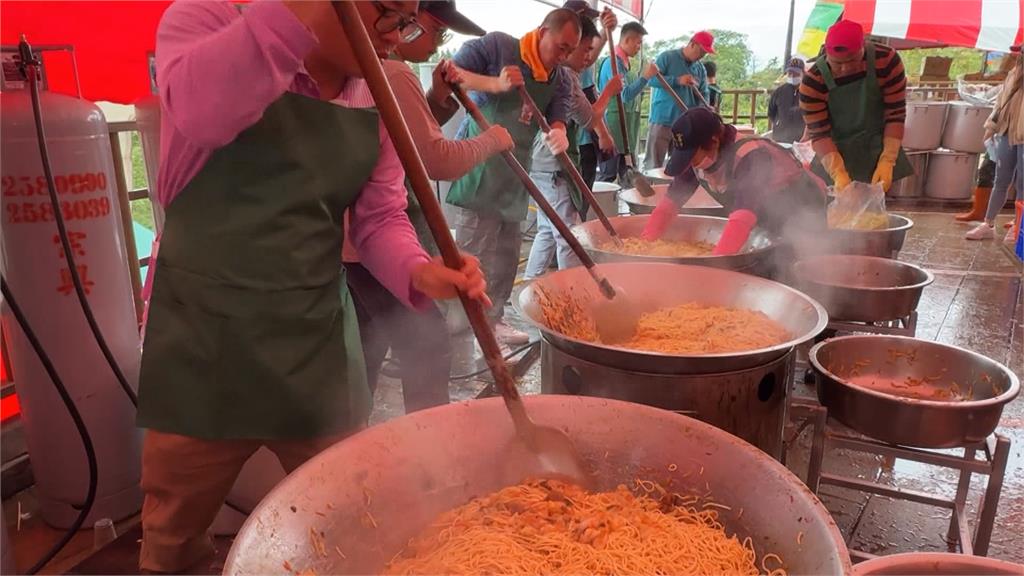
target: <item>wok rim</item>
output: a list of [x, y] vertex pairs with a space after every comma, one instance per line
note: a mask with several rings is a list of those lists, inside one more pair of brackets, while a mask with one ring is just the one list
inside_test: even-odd
[[[793, 266], [794, 273], [798, 276], [801, 281], [828, 288], [837, 288], [855, 291], [861, 291], [875, 293], [881, 293], [903, 291], [911, 291], [925, 288], [933, 283], [935, 279], [934, 273], [922, 267], [910, 263], [882, 257], [856, 254], [833, 254], [817, 256], [798, 261]], [[916, 270], [925, 276], [925, 280], [915, 284], [887, 287], [865, 287], [846, 284], [837, 284], [820, 281], [810, 277], [803, 269], [810, 266], [814, 263], [826, 260], [858, 260], [883, 261], [890, 265]]]
[[[549, 275], [559, 273], [553, 272], [537, 278], [525, 284], [518, 297], [514, 299], [513, 309], [525, 320], [543, 333], [553, 335], [558, 339], [570, 342], [574, 345], [602, 349], [609, 349], [622, 353], [659, 360], [695, 362], [722, 360], [740, 357], [771, 357], [757, 364], [767, 363], [782, 356], [790, 350], [814, 338], [826, 329], [829, 321], [828, 312], [820, 302], [803, 292], [782, 283], [731, 270], [688, 264], [679, 264], [663, 262], [618, 262], [611, 265], [628, 265], [685, 267], [703, 270], [713, 270], [753, 278], [757, 280], [774, 284], [803, 298], [817, 313], [818, 319], [813, 329], [800, 336], [771, 347], [737, 352], [696, 355], [675, 355], [583, 341], [552, 330], [526, 312], [522, 302], [523, 294], [533, 289], [535, 283]], [[600, 264], [605, 267], [610, 264]]]
[[1024, 565], [990, 557], [938, 552], [909, 552], [877, 557], [854, 565], [853, 572], [854, 576], [871, 576], [879, 573], [878, 569], [893, 570], [899, 570], [901, 566], [909, 566], [917, 563], [932, 562], [940, 562], [951, 560], [978, 568], [980, 573], [984, 573], [984, 569], [1001, 568], [1008, 570], [1024, 567]]
[[[852, 234], [862, 234], [866, 235], [871, 234], [881, 235], [907, 231], [914, 227], [914, 221], [908, 217], [899, 214], [887, 213], [890, 220], [890, 227], [881, 229], [877, 229], [865, 230], [849, 228], [829, 228], [829, 233]], [[893, 218], [903, 222], [896, 226], [892, 226]]]
[[[609, 256], [634, 258], [643, 263], [681, 263], [676, 261], [681, 259], [690, 260], [698, 260], [702, 262], [723, 261], [732, 258], [763, 258], [778, 248], [780, 239], [762, 228], [754, 228], [750, 233], [761, 232], [768, 241], [768, 245], [748, 251], [725, 255], [661, 256], [630, 254], [601, 249], [591, 244], [581, 244], [586, 251]], [[680, 213], [673, 220], [673, 224], [681, 219], [686, 220], [714, 220], [728, 223], [728, 218], [717, 216], [698, 214], [684, 214]], [[608, 218], [613, 227], [616, 221], [634, 218], [639, 219], [651, 219], [651, 214], [630, 214], [630, 215], [610, 217]], [[571, 231], [579, 238], [575, 231], [588, 226], [590, 222], [582, 222], [571, 227]], [[628, 236], [623, 238], [633, 238], [638, 236]]]
[[[970, 411], [1004, 405], [1014, 400], [1020, 392], [1020, 382], [1015, 373], [1001, 363], [976, 352], [958, 346], [905, 336], [862, 334], [856, 334], [828, 339], [813, 346], [808, 353], [809, 360], [816, 371], [821, 373], [840, 386], [856, 393], [864, 394], [880, 399], [916, 407], [932, 408], [957, 411]], [[1009, 376], [1009, 387], [998, 396], [981, 400], [960, 402], [946, 402], [905, 397], [886, 393], [853, 384], [825, 368], [818, 359], [818, 355], [823, 347], [840, 345], [844, 342], [855, 340], [871, 340], [880, 341], [884, 340], [911, 341], [958, 352], [994, 365]]]

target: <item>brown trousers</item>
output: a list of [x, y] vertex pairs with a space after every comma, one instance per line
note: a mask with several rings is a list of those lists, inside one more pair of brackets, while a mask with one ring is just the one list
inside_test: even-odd
[[214, 553], [213, 541], [208, 531], [244, 464], [263, 445], [275, 453], [286, 472], [290, 473], [307, 460], [342, 438], [338, 436], [296, 441], [232, 440], [208, 440], [148, 430], [144, 439], [142, 459], [142, 486], [145, 496], [142, 514], [143, 541], [140, 556], [140, 569], [154, 572], [181, 573]]

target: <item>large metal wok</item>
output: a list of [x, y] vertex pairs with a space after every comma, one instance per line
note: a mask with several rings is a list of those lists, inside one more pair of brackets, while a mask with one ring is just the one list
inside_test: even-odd
[[672, 355], [630, 349], [575, 339], [550, 329], [545, 323], [538, 297], [538, 288], [552, 295], [570, 293], [585, 302], [601, 303], [601, 298], [584, 268], [576, 267], [548, 274], [534, 281], [520, 293], [516, 304], [520, 314], [539, 329], [554, 346], [578, 358], [606, 366], [639, 372], [688, 375], [730, 372], [763, 365], [787, 354], [792, 348], [817, 336], [827, 325], [827, 314], [822, 306], [809, 297], [780, 283], [737, 272], [707, 267], [657, 263], [624, 262], [599, 265], [603, 273], [613, 285], [623, 288], [630, 300], [645, 312], [692, 302], [759, 310], [783, 325], [792, 336], [790, 340], [772, 347], [742, 352], [699, 355]]
[[801, 260], [794, 265], [793, 270], [797, 283], [797, 287], [823, 304], [832, 320], [863, 322], [873, 322], [906, 318], [916, 309], [924, 289], [934, 281], [934, 275], [925, 269], [907, 263], [885, 258], [850, 255], [830, 255]]
[[[656, 184], [652, 186], [655, 191], [654, 196], [646, 197], [639, 193], [635, 188], [626, 189], [619, 191], [619, 199], [626, 203], [630, 213], [635, 215], [652, 213], [660, 201], [667, 193], [669, 184]], [[719, 203], [702, 187], [698, 187], [693, 195], [679, 210], [679, 214], [687, 214], [711, 216], [726, 216], [726, 209]]]
[[[596, 262], [657, 262], [700, 265], [739, 271], [747, 271], [763, 268], [774, 253], [776, 245], [768, 232], [759, 228], [753, 231], [740, 253], [726, 256], [704, 256], [670, 257], [634, 255], [617, 252], [610, 244], [610, 237], [606, 229], [598, 222], [585, 222], [571, 229], [581, 244]], [[678, 241], [717, 243], [728, 220], [723, 218], [687, 215], [680, 215], [674, 219], [670, 228], [665, 233], [662, 239]], [[639, 237], [649, 219], [649, 215], [610, 218], [611, 223], [621, 238]]]
[[916, 552], [883, 556], [859, 563], [854, 568], [854, 575], [859, 576], [976, 576], [980, 575], [993, 576], [1019, 576], [1024, 574], [1024, 565], [1017, 564], [987, 557], [964, 554], [928, 552]]
[[[375, 574], [438, 514], [528, 477], [533, 471], [520, 467], [527, 459], [499, 398], [450, 405], [411, 414], [368, 429], [332, 447], [297, 470], [274, 489], [252, 513], [235, 540], [224, 567], [224, 574], [243, 575], [312, 571], [321, 574]], [[787, 469], [747, 443], [699, 421], [647, 406], [604, 399], [544, 395], [524, 398], [531, 416], [538, 424], [562, 427], [576, 444], [599, 489], [611, 489], [620, 484], [633, 485], [636, 478], [671, 484], [677, 492], [701, 495], [710, 490], [711, 498], [732, 508], [722, 511], [721, 520], [728, 532], [751, 538], [759, 557], [769, 550], [781, 556], [790, 574], [844, 574], [852, 570], [846, 546], [834, 522], [817, 498]]]
[[829, 229], [829, 250], [834, 253], [894, 258], [903, 247], [907, 233], [914, 225], [913, 221], [907, 217], [889, 213], [889, 225], [886, 229], [872, 230], [846, 229], [833, 228]]
[[[830, 339], [811, 348], [809, 357], [817, 378], [818, 399], [832, 417], [853, 429], [874, 439], [898, 445], [926, 448], [952, 448], [980, 442], [989, 436], [997, 426], [1004, 406], [1018, 395], [1020, 386], [1017, 376], [1004, 366], [982, 355], [954, 346], [906, 337], [871, 335], [855, 335]], [[957, 401], [949, 399], [954, 393], [965, 399]]]

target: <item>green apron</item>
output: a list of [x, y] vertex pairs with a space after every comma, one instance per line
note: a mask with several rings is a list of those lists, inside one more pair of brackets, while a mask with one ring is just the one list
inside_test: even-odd
[[151, 299], [140, 376], [138, 426], [165, 432], [210, 439], [304, 439], [347, 432], [365, 423], [371, 405], [355, 312], [340, 265], [344, 210], [353, 203], [378, 160], [378, 117], [375, 111], [349, 109], [293, 93], [286, 93], [264, 111], [262, 118], [213, 155], [168, 207]]
[[[526, 219], [528, 204], [528, 193], [516, 175], [507, 165], [501, 155], [495, 155], [483, 163], [478, 165], [452, 185], [446, 197], [447, 203], [488, 215], [497, 216], [508, 222], [520, 222]], [[497, 124], [507, 128], [515, 144], [514, 155], [529, 173], [533, 143], [538, 130], [535, 119], [527, 124], [521, 121], [523, 104], [518, 92], [514, 90], [503, 94], [490, 95], [488, 102], [480, 107], [483, 116], [492, 124]], [[553, 73], [547, 84], [534, 81], [528, 66], [520, 61], [526, 88], [540, 110], [546, 110], [553, 97], [562, 70]], [[482, 132], [478, 125], [472, 121], [468, 123], [465, 139], [476, 137]]]
[[[867, 71], [866, 77], [862, 80], [841, 86], [837, 85], [825, 58], [820, 58], [816, 64], [828, 89], [828, 107], [832, 128], [832, 137], [844, 161], [851, 180], [870, 183], [883, 147], [884, 123], [884, 101], [876, 74], [874, 44], [867, 42], [865, 46]], [[913, 169], [901, 148], [893, 172], [893, 182], [913, 174]], [[813, 170], [829, 184], [833, 183], [816, 157], [813, 163]]]
[[[623, 107], [625, 112], [627, 132], [630, 144], [635, 148], [637, 144], [641, 118], [641, 102], [643, 98], [643, 91], [631, 101], [623, 100]], [[624, 154], [632, 153], [623, 146], [618, 107], [613, 101], [607, 108], [605, 114], [606, 123], [619, 153]], [[621, 59], [618, 59], [619, 71], [623, 78], [623, 85], [627, 86], [639, 79], [636, 73], [626, 71]], [[601, 70], [609, 57], [605, 56], [601, 59], [597, 69]]]

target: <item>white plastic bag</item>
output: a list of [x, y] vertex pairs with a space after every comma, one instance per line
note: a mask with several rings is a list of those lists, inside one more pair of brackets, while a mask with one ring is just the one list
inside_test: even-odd
[[793, 143], [793, 153], [805, 168], [809, 168], [815, 156], [815, 154], [811, 141], [802, 141]]
[[831, 228], [869, 230], [875, 230], [887, 228], [889, 224], [888, 216], [886, 210], [884, 189], [881, 184], [870, 184], [854, 181], [837, 194], [835, 200], [828, 208], [828, 223]]

